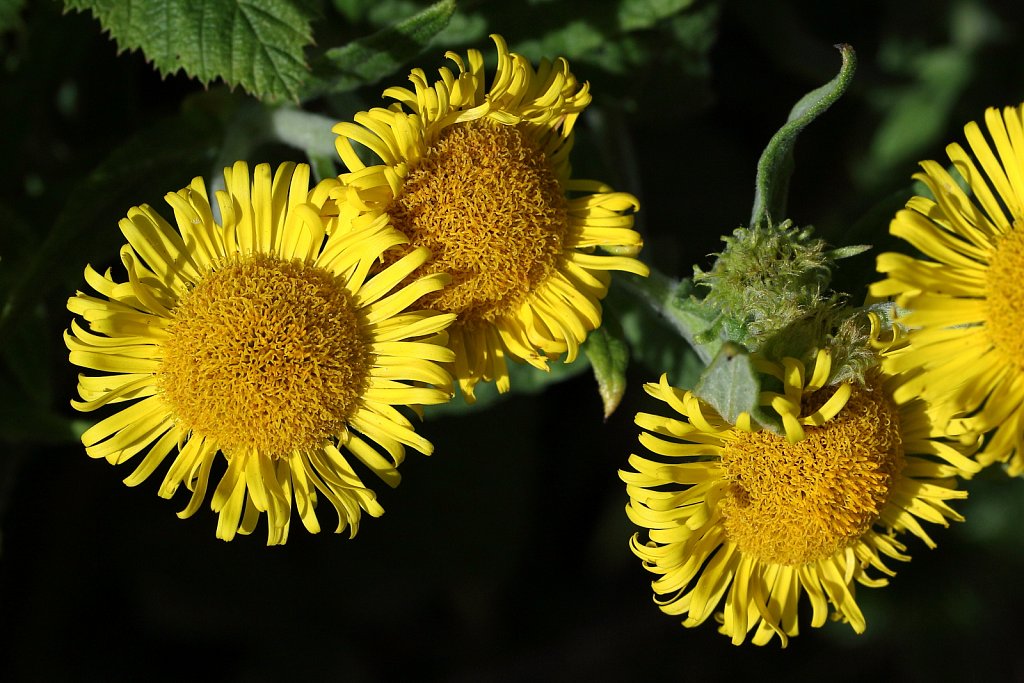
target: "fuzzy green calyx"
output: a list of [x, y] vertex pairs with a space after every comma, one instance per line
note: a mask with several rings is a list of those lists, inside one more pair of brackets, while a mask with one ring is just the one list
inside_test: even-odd
[[738, 343], [768, 359], [795, 358], [810, 362], [819, 348], [829, 348], [834, 358], [832, 381], [862, 379], [865, 371], [874, 364], [874, 356], [868, 344], [869, 326], [866, 317], [845, 305], [845, 296], [830, 289], [831, 270], [836, 260], [859, 253], [868, 247], [853, 247], [830, 251], [823, 240], [813, 237], [812, 227], [798, 228], [786, 221], [777, 226], [738, 228], [731, 237], [723, 237], [726, 246], [707, 273], [695, 267], [694, 282], [709, 289], [701, 305], [715, 314], [714, 322], [696, 337], [696, 342], [706, 344], [721, 340]]
[[830, 260], [826, 254], [824, 240], [811, 238], [812, 228], [797, 229], [787, 222], [776, 228], [738, 228], [731, 237], [723, 237], [726, 247], [717, 257], [710, 271], [705, 273], [695, 266], [694, 281], [710, 289], [703, 301], [718, 310], [723, 324], [728, 324], [746, 345], [748, 340], [761, 342], [780, 326], [803, 317], [820, 303], [830, 280]]

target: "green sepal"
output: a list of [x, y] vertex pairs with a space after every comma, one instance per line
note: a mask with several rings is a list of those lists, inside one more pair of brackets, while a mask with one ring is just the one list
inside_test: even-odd
[[851, 46], [843, 44], [836, 46], [842, 54], [842, 65], [837, 76], [826, 84], [812, 91], [799, 100], [791, 111], [786, 123], [772, 138], [763, 153], [758, 164], [755, 189], [755, 197], [750, 224], [751, 228], [766, 227], [785, 216], [790, 178], [794, 167], [793, 152], [797, 137], [804, 128], [825, 111], [847, 90], [856, 69], [856, 54]]
[[835, 261], [856, 256], [866, 252], [872, 249], [872, 245], [867, 245], [862, 244], [858, 245], [849, 245], [832, 249], [824, 252], [823, 257], [831, 261]]

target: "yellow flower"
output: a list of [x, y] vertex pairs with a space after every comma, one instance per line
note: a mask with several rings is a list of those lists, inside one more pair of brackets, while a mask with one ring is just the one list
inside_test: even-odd
[[87, 266], [84, 278], [100, 297], [77, 292], [67, 307], [86, 321], [90, 332], [74, 321], [65, 337], [72, 363], [104, 374], [79, 376], [77, 410], [90, 411], [110, 403], [131, 403], [86, 431], [82, 438], [88, 454], [117, 465], [145, 452], [126, 484], [139, 485], [175, 450], [158, 495], [170, 499], [182, 483], [193, 493], [180, 518], [191, 516], [202, 504], [214, 466], [224, 470], [210, 500], [218, 517], [217, 536], [225, 540], [252, 532], [263, 512], [267, 516], [269, 545], [286, 542], [293, 503], [305, 528], [314, 534], [321, 528], [314, 510], [321, 496], [333, 505], [340, 519], [336, 530], [356, 534], [362, 510], [375, 517], [384, 511], [350, 463], [352, 457], [390, 485], [397, 485], [406, 445], [428, 455], [433, 448], [394, 406], [445, 402], [451, 397], [452, 377], [437, 364], [452, 361], [443, 332], [454, 316], [408, 308], [422, 296], [443, 287], [444, 276], [430, 275], [397, 289], [430, 255], [418, 248], [371, 278], [367, 276], [376, 259], [407, 240], [381, 220], [355, 232], [332, 231], [330, 181], [309, 192], [309, 167], [283, 163], [272, 177], [269, 165], [256, 166], [251, 182], [245, 162], [224, 170], [226, 190], [215, 193], [220, 219], [215, 218], [202, 178], [166, 197], [177, 223], [177, 231], [149, 206], [133, 207], [119, 225], [128, 242], [119, 252], [129, 280], [120, 282]]
[[721, 632], [740, 645], [753, 630], [752, 642], [761, 646], [777, 635], [784, 647], [797, 632], [800, 595], [806, 593], [812, 607], [811, 626], [822, 626], [829, 611], [861, 633], [866, 622], [855, 600], [854, 583], [881, 587], [887, 579], [868, 575], [868, 567], [892, 576], [884, 558], [908, 560], [897, 534], [908, 531], [935, 547], [919, 520], [945, 525], [947, 519], [962, 519], [945, 501], [967, 495], [955, 489], [955, 477], [979, 469], [964, 453], [968, 448], [936, 439], [922, 401], [897, 402], [893, 397], [895, 379], [873, 376], [862, 386], [824, 387], [831, 365], [829, 353], [821, 351], [809, 380], [801, 362], [785, 358], [781, 365], [760, 361], [760, 369], [777, 379], [782, 392], [763, 391], [760, 402], [780, 412], [787, 436], [753, 428], [746, 413], [731, 425], [691, 394], [669, 386], [664, 375], [660, 384], [646, 384], [647, 393], [667, 403], [686, 420], [639, 413], [635, 422], [645, 430], [639, 440], [653, 455], [631, 455], [629, 463], [636, 472], [621, 472], [630, 499], [626, 511], [632, 521], [647, 530], [647, 543], [634, 536], [631, 545], [648, 570], [659, 576], [652, 585], [659, 608], [670, 615], [682, 615], [687, 628], [702, 624], [725, 601], [717, 617]]
[[933, 198], [913, 197], [891, 222], [890, 232], [914, 245], [926, 258], [916, 258], [895, 252], [878, 256], [877, 269], [889, 277], [871, 286], [873, 297], [894, 297], [898, 307], [904, 310], [898, 321], [908, 328], [907, 340], [911, 350], [888, 364], [887, 371], [915, 373], [915, 379], [907, 385], [907, 391], [923, 392], [936, 406], [951, 435], [991, 434], [978, 460], [986, 465], [1009, 460], [1008, 471], [1015, 476], [1024, 472], [1024, 291], [1020, 286], [1024, 273], [1024, 117], [1020, 106], [1002, 110], [989, 108], [984, 116], [991, 144], [977, 123], [971, 122], [964, 128], [970, 152], [955, 142], [947, 147], [948, 157], [968, 191], [936, 161], [921, 162], [923, 172], [913, 176], [927, 187]]
[[[587, 85], [579, 85], [565, 60], [544, 61], [535, 69], [523, 56], [509, 52], [500, 36], [492, 36], [498, 51], [497, 72], [487, 91], [482, 55], [472, 49], [465, 60], [455, 53], [446, 54], [459, 70], [440, 69], [440, 79], [431, 84], [421, 69], [411, 71], [412, 89], [392, 87], [383, 92], [396, 103], [357, 114], [354, 122], [335, 125], [338, 152], [350, 172], [342, 175], [338, 197], [343, 216], [356, 227], [385, 215], [389, 223], [409, 236], [409, 249], [426, 245], [434, 255], [420, 273], [449, 273], [453, 284], [425, 300], [431, 308], [459, 315], [449, 332], [451, 348], [456, 352], [454, 373], [467, 400], [472, 401], [475, 383], [494, 380], [502, 393], [510, 388], [506, 356], [546, 370], [548, 361], [564, 353], [571, 363], [587, 333], [601, 325], [601, 300], [608, 290], [610, 269], [646, 275], [649, 269], [633, 257], [641, 246], [640, 236], [632, 229], [637, 199], [594, 181], [570, 179], [569, 155], [576, 118], [591, 100]], [[353, 141], [369, 149], [381, 162], [369, 166], [355, 153]], [[599, 246], [615, 254], [595, 253]]]

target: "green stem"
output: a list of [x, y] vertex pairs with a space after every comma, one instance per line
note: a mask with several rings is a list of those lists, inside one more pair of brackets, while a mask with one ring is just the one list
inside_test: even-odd
[[801, 98], [791, 110], [787, 121], [771, 139], [759, 160], [755, 184], [755, 200], [749, 227], [767, 227], [782, 220], [785, 215], [790, 178], [794, 168], [793, 151], [798, 136], [808, 125], [825, 111], [845, 93], [855, 73], [857, 61], [853, 48], [845, 43], [835, 46], [840, 51], [842, 59], [840, 70], [835, 78]]
[[690, 345], [705, 364], [709, 364], [717, 352], [721, 342], [702, 344], [696, 342], [696, 335], [708, 327], [710, 322], [699, 303], [691, 298], [689, 293], [692, 286], [688, 279], [676, 280], [651, 267], [649, 276], [645, 278], [631, 275], [623, 275], [620, 280], [626, 288], [667, 320], [674, 330]]

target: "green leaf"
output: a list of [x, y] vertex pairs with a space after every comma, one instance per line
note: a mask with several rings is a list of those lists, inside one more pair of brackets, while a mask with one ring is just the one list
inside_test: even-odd
[[71, 420], [65, 417], [17, 400], [15, 394], [5, 395], [0, 402], [0, 437], [6, 443], [19, 442], [44, 443], [56, 444], [63, 443], [75, 443], [84, 429], [82, 420]]
[[299, 89], [309, 74], [302, 50], [313, 41], [310, 18], [295, 0], [208, 0], [198, 3], [193, 0], [65, 0], [65, 7], [80, 11], [89, 10], [123, 50], [141, 49], [147, 59], [165, 76], [182, 70], [205, 84], [220, 78], [232, 87], [239, 86], [260, 99], [275, 101], [286, 99], [298, 100]]
[[730, 342], [724, 342], [715, 357], [705, 370], [693, 391], [700, 399], [712, 407], [728, 422], [735, 424], [741, 413], [747, 413], [757, 422], [775, 432], [781, 432], [781, 421], [761, 408], [759, 401], [761, 389], [761, 376], [754, 368], [750, 355], [743, 346]]
[[628, 31], [652, 28], [656, 26], [662, 21], [671, 17], [693, 4], [694, 0], [622, 0], [618, 10], [619, 25], [622, 30]]
[[877, 98], [888, 99], [891, 103], [881, 124], [878, 128], [869, 150], [873, 162], [887, 168], [918, 155], [945, 132], [950, 113], [959, 102], [964, 90], [971, 82], [976, 68], [970, 54], [951, 48], [938, 50], [919, 56], [907, 71], [911, 70], [918, 82]]
[[25, 0], [0, 0], [0, 35], [18, 26], [20, 13], [25, 3]]
[[679, 330], [650, 306], [638, 301], [637, 295], [641, 293], [622, 282], [627, 278], [615, 278], [604, 304], [605, 320], [616, 320], [629, 347], [631, 355], [631, 362], [643, 365], [655, 378], [664, 372], [673, 386], [684, 388], [692, 387], [706, 365], [680, 334]]
[[279, 141], [302, 150], [311, 158], [336, 158], [337, 154], [334, 142], [335, 138], [330, 129], [336, 123], [336, 119], [290, 107], [278, 107], [270, 113], [268, 122], [271, 135]]
[[10, 329], [4, 335], [4, 343], [0, 350], [0, 384], [5, 390], [0, 393], [0, 439], [8, 442], [69, 443], [75, 441], [78, 435], [70, 420], [52, 411], [53, 364], [52, 359], [60, 356], [55, 347], [61, 343], [60, 335], [56, 333], [43, 307], [39, 306], [26, 315], [18, 326]]
[[629, 361], [629, 348], [620, 331], [615, 329], [618, 325], [606, 315], [601, 327], [591, 332], [582, 347], [593, 369], [604, 408], [604, 419], [608, 419], [619, 405], [626, 389], [626, 371]]
[[851, 245], [840, 247], [824, 252], [823, 256], [828, 259], [834, 261], [847, 258], [851, 258], [871, 250], [872, 246], [861, 244], [859, 245]]
[[581, 55], [599, 48], [609, 39], [601, 29], [585, 19], [575, 19], [567, 24], [548, 31], [539, 38], [517, 41], [514, 50], [535, 62], [544, 57], [549, 59], [553, 56], [562, 56], [574, 60]]
[[725, 419], [731, 423], [735, 423], [741, 413], [752, 414], [758, 403], [760, 388], [759, 376], [754, 369], [748, 352], [741, 345], [731, 342], [725, 342], [716, 356], [708, 366], [693, 390], [704, 402], [710, 405]]
[[[685, 341], [705, 363], [710, 362], [718, 351], [721, 341], [717, 333], [720, 315], [717, 310], [707, 306], [693, 295], [694, 286], [690, 279], [675, 280], [652, 268], [647, 278], [626, 274], [614, 280], [610, 295], [613, 302], [621, 301], [615, 291], [620, 287], [629, 291], [659, 313], [664, 321], [674, 330], [677, 336], [676, 342]], [[621, 303], [623, 312], [635, 306], [634, 302]]]
[[116, 261], [117, 246], [124, 241], [116, 225], [131, 206], [158, 199], [168, 192], [186, 186], [192, 177], [206, 172], [215, 156], [221, 136], [220, 128], [204, 114], [194, 112], [162, 121], [130, 138], [110, 155], [72, 191], [45, 240], [19, 270], [11, 275], [10, 286], [0, 306], [0, 347], [10, 338], [9, 330], [18, 325], [25, 314], [54, 285], [80, 280], [82, 271], [89, 259]]
[[393, 73], [421, 53], [435, 35], [446, 27], [456, 8], [456, 0], [441, 0], [415, 15], [366, 37], [327, 51], [314, 65], [314, 77], [304, 89], [302, 95], [304, 99], [324, 94], [344, 92], [367, 84], [371, 84]]
[[856, 56], [852, 47], [846, 44], [837, 46], [842, 56], [842, 66], [836, 77], [823, 86], [812, 91], [799, 100], [790, 112], [787, 122], [773, 137], [764, 151], [758, 163], [754, 203], [750, 227], [767, 226], [774, 221], [781, 221], [785, 216], [789, 182], [794, 167], [793, 152], [797, 137], [803, 129], [832, 105], [847, 89], [856, 69]]
[[475, 388], [476, 402], [468, 405], [459, 393], [449, 403], [425, 407], [425, 414], [427, 418], [476, 412], [484, 409], [507, 397], [517, 394], [536, 395], [552, 384], [572, 378], [584, 372], [590, 365], [586, 356], [579, 356], [571, 365], [557, 360], [548, 364], [549, 372], [544, 372], [526, 364], [512, 361], [508, 363], [511, 387], [508, 393], [500, 395], [493, 382], [479, 383]]
[[335, 157], [322, 156], [307, 153], [307, 160], [312, 170], [315, 182], [319, 182], [328, 177], [334, 177], [338, 175], [338, 170]]
[[[595, 92], [616, 92], [615, 108], [629, 113], [634, 123], [639, 123], [638, 118], [663, 121], [668, 118], [689, 118], [709, 105], [713, 99], [710, 82], [711, 66], [709, 55], [717, 34], [719, 7], [716, 3], [702, 3], [665, 19], [647, 29], [606, 34], [597, 47], [572, 58], [573, 68], [590, 81]], [[686, 98], [663, 98], [661, 74], [672, 72], [672, 87], [678, 92], [686, 92]], [[593, 116], [588, 113], [588, 120], [593, 126]]]
[[931, 36], [942, 36], [943, 43], [910, 39], [900, 31], [888, 31], [875, 51], [873, 62], [879, 81], [876, 87], [866, 90], [868, 100], [881, 119], [873, 127], [873, 136], [854, 169], [857, 182], [864, 189], [878, 191], [892, 186], [894, 180], [906, 178], [906, 168], [921, 159], [931, 157], [947, 137], [951, 128], [960, 128], [966, 98], [975, 94], [978, 84], [991, 74], [990, 61], [995, 50], [1012, 43], [1012, 30], [995, 9], [984, 2], [955, 2], [929, 18]]

